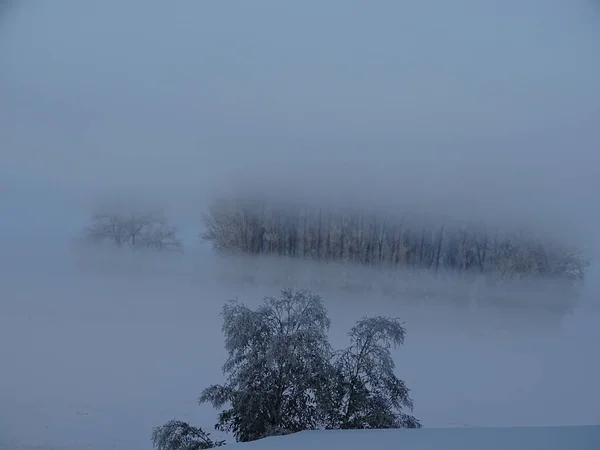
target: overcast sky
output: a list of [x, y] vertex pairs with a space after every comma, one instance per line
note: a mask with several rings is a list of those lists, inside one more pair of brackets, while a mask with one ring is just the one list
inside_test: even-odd
[[101, 189], [134, 189], [162, 194], [161, 201], [174, 203], [240, 184], [278, 185], [283, 191], [337, 190], [363, 194], [365, 199], [410, 195], [426, 202], [456, 203], [456, 197], [467, 198], [474, 208], [583, 224], [597, 217], [597, 194], [600, 184], [600, 16], [590, 0], [414, 0], [369, 2], [345, 0], [262, 1], [236, 2], [110, 0], [104, 1], [54, 0], [18, 2], [0, 20], [0, 179], [12, 208], [26, 200], [30, 213], [36, 200], [47, 205], [43, 194], [81, 199], [87, 191]]

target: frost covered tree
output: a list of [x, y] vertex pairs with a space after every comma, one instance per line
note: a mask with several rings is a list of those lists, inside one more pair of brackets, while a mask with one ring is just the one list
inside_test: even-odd
[[244, 442], [271, 436], [311, 429], [396, 428], [417, 428], [421, 426], [417, 419], [403, 411], [413, 408], [408, 388], [395, 374], [390, 348], [404, 343], [405, 330], [399, 320], [380, 317], [366, 318], [359, 321], [349, 334], [351, 344], [348, 349], [337, 353], [332, 350], [327, 337], [330, 322], [321, 298], [310, 291], [285, 289], [279, 298], [267, 297], [262, 305], [255, 310], [234, 302], [226, 304], [223, 311], [225, 336], [228, 356], [223, 368], [227, 378], [223, 385], [213, 385], [203, 391], [199, 401], [209, 403], [221, 410], [216, 428], [223, 431], [232, 432], [238, 441]]
[[209, 402], [216, 408], [226, 407], [219, 415], [217, 429], [232, 432], [238, 441], [245, 442], [272, 435], [319, 428], [322, 422], [322, 408], [332, 374], [330, 360], [332, 353], [327, 336], [330, 323], [326, 309], [320, 297], [307, 290], [294, 291], [287, 289], [282, 291], [280, 298], [267, 297], [255, 311], [235, 302], [227, 304], [223, 309], [225, 342], [228, 356], [223, 369], [228, 378], [223, 385], [213, 385], [203, 391], [199, 403]]
[[335, 378], [331, 390], [330, 404], [326, 404], [327, 428], [338, 429], [387, 428], [420, 428], [421, 424], [416, 418], [404, 412], [404, 410], [412, 411], [413, 403], [405, 383], [394, 373], [395, 365], [389, 349], [403, 344], [406, 332], [399, 320], [382, 317], [369, 317], [361, 320], [352, 328], [349, 334], [351, 344], [349, 348], [338, 353], [334, 358]]
[[200, 428], [194, 427], [182, 421], [172, 420], [161, 426], [154, 428], [152, 435], [152, 439], [154, 446], [158, 450], [197, 450], [208, 449], [223, 446], [225, 441], [214, 441], [209, 438], [210, 434], [205, 432]]
[[[223, 370], [227, 377], [224, 384], [211, 386], [204, 390], [199, 399], [200, 403], [209, 402], [220, 411], [216, 427], [219, 431], [232, 432], [238, 441], [243, 442], [310, 429], [420, 428], [419, 420], [404, 411], [412, 411], [413, 403], [405, 383], [396, 376], [390, 349], [403, 344], [406, 332], [399, 320], [382, 317], [363, 318], [349, 331], [350, 345], [345, 351], [333, 352], [327, 336], [330, 321], [321, 298], [309, 290], [284, 289], [279, 298], [267, 297], [255, 311], [238, 302], [228, 302], [223, 309], [225, 344], [228, 354]], [[173, 421], [154, 430], [153, 441], [158, 450], [183, 450], [209, 448], [222, 445], [223, 441], [213, 442], [201, 429], [192, 427], [183, 422]]]

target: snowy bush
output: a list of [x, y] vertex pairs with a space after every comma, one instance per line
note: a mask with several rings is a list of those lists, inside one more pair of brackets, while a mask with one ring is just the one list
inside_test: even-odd
[[157, 427], [153, 430], [152, 437], [153, 445], [159, 450], [197, 450], [214, 448], [224, 445], [224, 441], [212, 441], [209, 436], [209, 433], [205, 433], [202, 429], [191, 426], [184, 422], [173, 420], [162, 426]]

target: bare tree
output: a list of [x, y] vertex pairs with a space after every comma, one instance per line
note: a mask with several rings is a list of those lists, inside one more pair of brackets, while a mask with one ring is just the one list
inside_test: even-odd
[[133, 249], [149, 249], [171, 251], [182, 251], [183, 247], [181, 241], [177, 235], [177, 229], [169, 224], [165, 214], [154, 212], [138, 212], [124, 213], [115, 209], [114, 211], [103, 209], [92, 214], [90, 224], [85, 231], [85, 235], [88, 241], [96, 243], [109, 243], [119, 247], [129, 247]]

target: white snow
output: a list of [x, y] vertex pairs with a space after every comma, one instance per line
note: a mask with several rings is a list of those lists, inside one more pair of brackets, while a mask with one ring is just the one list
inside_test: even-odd
[[309, 431], [285, 436], [273, 437], [248, 443], [236, 444], [241, 450], [335, 450], [339, 449], [350, 450], [389, 450], [393, 449], [416, 450], [594, 450], [600, 449], [600, 426], [582, 426], [580, 427], [525, 427], [503, 428], [463, 428], [441, 429], [399, 430], [361, 430], [327, 431]]

